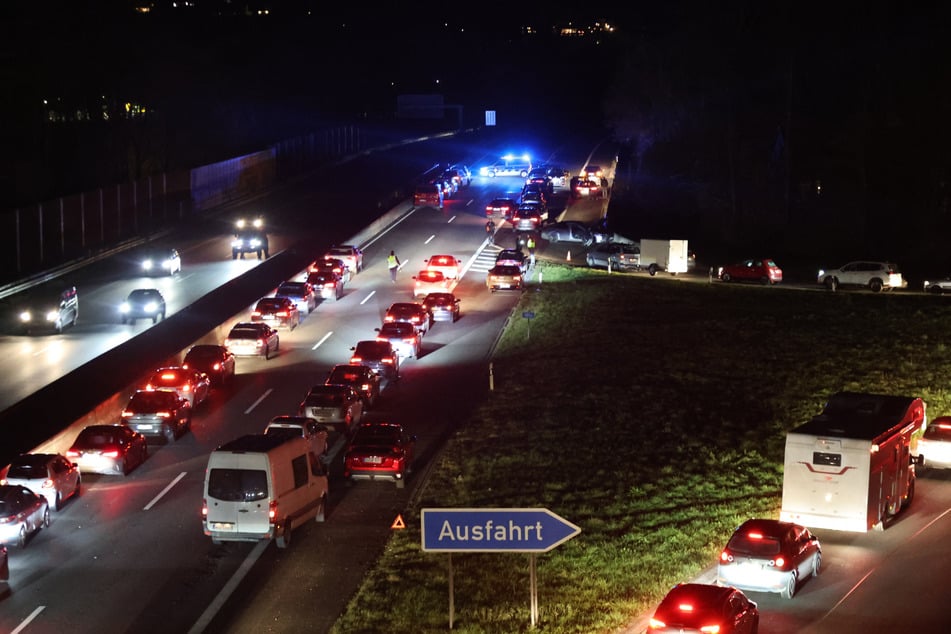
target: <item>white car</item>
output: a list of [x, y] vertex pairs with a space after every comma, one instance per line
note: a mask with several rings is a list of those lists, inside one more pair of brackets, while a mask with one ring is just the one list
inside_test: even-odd
[[71, 497], [80, 495], [81, 483], [81, 476], [79, 468], [61, 454], [31, 453], [19, 455], [5, 468], [0, 479], [0, 484], [21, 485], [46, 498], [49, 506], [59, 511], [65, 501]]
[[817, 278], [817, 282], [832, 290], [839, 286], [863, 287], [875, 292], [904, 287], [907, 283], [903, 279], [898, 267], [894, 264], [889, 262], [867, 261], [855, 261], [833, 270], [820, 269]]
[[182, 270], [181, 258], [179, 252], [173, 248], [166, 248], [164, 249], [152, 249], [144, 253], [140, 261], [141, 270], [143, 275], [174, 275]]
[[923, 291], [936, 294], [942, 294], [946, 292], [951, 292], [951, 277], [944, 277], [946, 278], [931, 280], [925, 280], [923, 283]]
[[430, 293], [439, 292], [450, 292], [454, 285], [454, 280], [448, 279], [441, 271], [428, 269], [420, 271], [417, 275], [412, 278], [415, 280], [414, 289], [414, 298], [424, 297]]
[[426, 270], [442, 272], [445, 277], [449, 279], [458, 279], [462, 269], [462, 261], [454, 256], [450, 255], [433, 255], [426, 261]]
[[917, 453], [919, 457], [921, 466], [925, 468], [951, 468], [951, 417], [936, 417], [930, 422], [923, 435], [917, 442]]

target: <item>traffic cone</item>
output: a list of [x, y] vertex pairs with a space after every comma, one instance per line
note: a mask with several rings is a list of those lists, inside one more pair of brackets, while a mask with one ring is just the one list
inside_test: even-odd
[[566, 261], [570, 262], [571, 260], [571, 255], [570, 250], [567, 252]]

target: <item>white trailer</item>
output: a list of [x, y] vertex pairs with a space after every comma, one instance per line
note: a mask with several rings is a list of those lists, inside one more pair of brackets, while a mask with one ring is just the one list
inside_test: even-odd
[[653, 276], [659, 271], [665, 271], [673, 275], [687, 272], [689, 260], [688, 241], [679, 239], [673, 240], [641, 239], [640, 244], [640, 268], [648, 271]]
[[911, 453], [912, 433], [926, 426], [926, 405], [920, 398], [847, 392], [840, 392], [831, 397], [820, 415], [787, 433], [785, 451], [781, 520], [815, 528], [862, 532], [872, 529], [882, 530], [885, 522], [910, 504], [914, 495], [916, 458]]

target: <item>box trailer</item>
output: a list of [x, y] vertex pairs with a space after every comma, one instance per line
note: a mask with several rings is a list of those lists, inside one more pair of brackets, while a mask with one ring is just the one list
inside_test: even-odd
[[926, 426], [926, 405], [920, 398], [847, 392], [841, 392], [832, 396], [820, 414], [786, 434], [781, 520], [816, 528], [862, 532], [872, 529], [883, 530], [885, 522], [911, 503], [914, 495], [917, 459], [911, 452], [912, 435]]
[[687, 272], [689, 263], [688, 241], [679, 239], [673, 240], [644, 239], [640, 240], [640, 268], [646, 270], [653, 276], [659, 271], [665, 271], [673, 275]]

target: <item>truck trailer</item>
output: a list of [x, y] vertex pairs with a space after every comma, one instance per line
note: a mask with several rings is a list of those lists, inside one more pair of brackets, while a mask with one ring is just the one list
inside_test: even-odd
[[911, 454], [912, 435], [927, 425], [926, 406], [921, 398], [848, 392], [838, 392], [831, 397], [820, 414], [786, 434], [781, 520], [815, 528], [860, 532], [884, 529], [885, 522], [910, 504], [914, 496], [917, 458]]
[[687, 272], [689, 263], [688, 241], [679, 239], [672, 240], [642, 239], [640, 243], [640, 268], [646, 270], [652, 277], [659, 271], [665, 271], [673, 275]]

